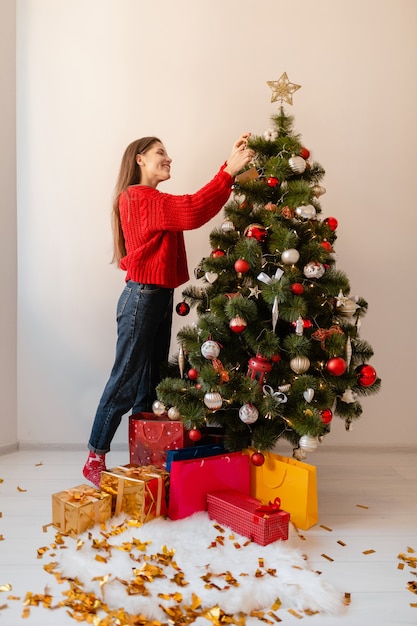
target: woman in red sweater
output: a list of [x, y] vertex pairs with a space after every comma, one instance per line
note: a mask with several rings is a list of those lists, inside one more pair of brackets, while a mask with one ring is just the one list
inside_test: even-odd
[[126, 283], [117, 305], [117, 329], [118, 333], [114, 365], [97, 409], [88, 444], [89, 454], [83, 470], [84, 477], [99, 487], [101, 472], [106, 469], [105, 456], [110, 449], [111, 442], [124, 414], [131, 410], [135, 413], [150, 411], [155, 397], [155, 388], [159, 381], [160, 365], [168, 360], [171, 334], [174, 289], [189, 280], [183, 231], [199, 228], [217, 214], [229, 198], [235, 177], [252, 159], [254, 152], [246, 148], [250, 132], [240, 136], [234, 144], [229, 158], [210, 182], [192, 195], [175, 195], [158, 192], [157, 185], [170, 178], [171, 160], [162, 142], [157, 137], [145, 137], [131, 143], [126, 149], [122, 159], [113, 206], [114, 261], [126, 272]]

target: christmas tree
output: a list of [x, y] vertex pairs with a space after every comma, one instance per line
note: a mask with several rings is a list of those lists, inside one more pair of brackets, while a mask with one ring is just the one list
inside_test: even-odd
[[320, 185], [325, 173], [321, 165], [310, 158], [310, 153], [293, 127], [293, 117], [284, 111], [283, 100], [292, 105], [292, 94], [299, 86], [289, 82], [285, 72], [278, 81], [268, 83], [273, 91], [271, 101], [281, 100], [280, 109], [271, 119], [271, 127], [261, 136], [251, 136], [248, 146], [256, 152], [251, 166], [237, 177], [232, 196], [224, 208], [224, 221], [210, 233], [211, 254], [201, 260], [194, 273], [203, 286], [189, 285], [183, 292], [183, 301], [176, 308], [181, 316], [195, 306], [198, 318], [194, 325], [183, 327], [177, 334], [179, 349], [157, 389], [156, 411], [167, 410], [169, 419], [181, 419], [196, 442], [203, 426], [214, 424], [223, 427], [225, 448], [234, 451], [250, 447], [257, 451], [251, 457], [255, 464], [263, 462], [262, 451], [271, 450], [281, 437], [291, 442], [296, 458], [303, 459], [329, 433], [334, 415], [343, 418], [347, 431], [362, 412], [360, 398], [379, 391], [380, 380], [369, 361], [373, 355], [371, 345], [359, 337], [360, 322], [367, 311], [367, 302], [361, 297], [350, 297], [350, 285], [347, 275], [336, 267], [335, 252], [337, 221], [335, 217], [322, 217], [321, 198], [326, 190]]

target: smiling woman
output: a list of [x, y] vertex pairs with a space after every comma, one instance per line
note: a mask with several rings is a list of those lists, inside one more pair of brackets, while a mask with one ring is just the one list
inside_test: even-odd
[[90, 452], [83, 470], [84, 477], [99, 487], [101, 472], [106, 469], [105, 457], [123, 415], [130, 411], [137, 413], [150, 411], [156, 397], [155, 388], [159, 382], [160, 365], [168, 360], [172, 321], [173, 290], [189, 279], [183, 231], [195, 229], [203, 225], [218, 213], [229, 197], [235, 177], [252, 159], [254, 151], [247, 149], [248, 132], [240, 136], [233, 145], [229, 158], [210, 182], [194, 194], [177, 196], [158, 192], [157, 185], [170, 178], [171, 160], [162, 142], [156, 137], [144, 137], [129, 144], [123, 156], [113, 203], [114, 261], [126, 274], [126, 285], [119, 299], [117, 310], [118, 335], [115, 361], [96, 413], [88, 445]]

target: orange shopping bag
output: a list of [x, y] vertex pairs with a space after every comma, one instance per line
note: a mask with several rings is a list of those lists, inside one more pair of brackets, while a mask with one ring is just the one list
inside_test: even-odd
[[[262, 466], [255, 466], [251, 463], [251, 496], [266, 503], [279, 497], [281, 501], [281, 508], [290, 513], [290, 518], [297, 528], [306, 530], [318, 522], [318, 503], [316, 467], [289, 457], [285, 457], [271, 452], [264, 452], [265, 461]], [[254, 451], [250, 450], [250, 454]]]

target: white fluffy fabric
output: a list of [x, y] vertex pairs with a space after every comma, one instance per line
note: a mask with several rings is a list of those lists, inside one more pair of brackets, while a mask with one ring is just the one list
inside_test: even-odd
[[[158, 518], [140, 527], [122, 526], [121, 534], [111, 534], [111, 529], [122, 523], [123, 518], [113, 518], [107, 525], [110, 536], [104, 531], [106, 550], [92, 546], [103, 540], [103, 531], [98, 526], [72, 541], [66, 541], [66, 549], [60, 552], [57, 570], [66, 577], [75, 578], [82, 582], [84, 591], [94, 593], [105, 601], [110, 609], [123, 608], [132, 615], [144, 615], [149, 619], [167, 622], [167, 615], [159, 606], [169, 607], [177, 604], [173, 597], [161, 598], [158, 594], [182, 594], [181, 605], [190, 606], [194, 595], [199, 597], [204, 608], [218, 607], [229, 615], [241, 613], [248, 615], [254, 610], [270, 611], [278, 598], [283, 609], [301, 611], [311, 610], [326, 613], [337, 613], [343, 609], [342, 594], [325, 581], [322, 576], [311, 570], [305, 558], [300, 551], [289, 548], [285, 542], [278, 541], [263, 547], [254, 543], [209, 519], [207, 513], [197, 513], [189, 518], [176, 521]], [[170, 564], [164, 565], [164, 577], [156, 577], [146, 585], [150, 595], [128, 595], [123, 581], [133, 581], [136, 572], [147, 562], [159, 564], [158, 560], [152, 560], [150, 556], [162, 553], [165, 545], [168, 550], [175, 549], [174, 561], [177, 568]], [[133, 545], [130, 551], [122, 548], [134, 539], [149, 543], [143, 552]], [[179, 568], [183, 573], [187, 586], [179, 586], [173, 579]], [[198, 616], [194, 624], [208, 624], [207, 619]], [[215, 586], [210, 587], [202, 577], [212, 573], [210, 580]], [[238, 586], [228, 583], [227, 573], [231, 574]], [[259, 623], [258, 618], [249, 618], [245, 623]], [[107, 563], [96, 559], [98, 555], [107, 559]], [[104, 585], [101, 577], [107, 577]]]

